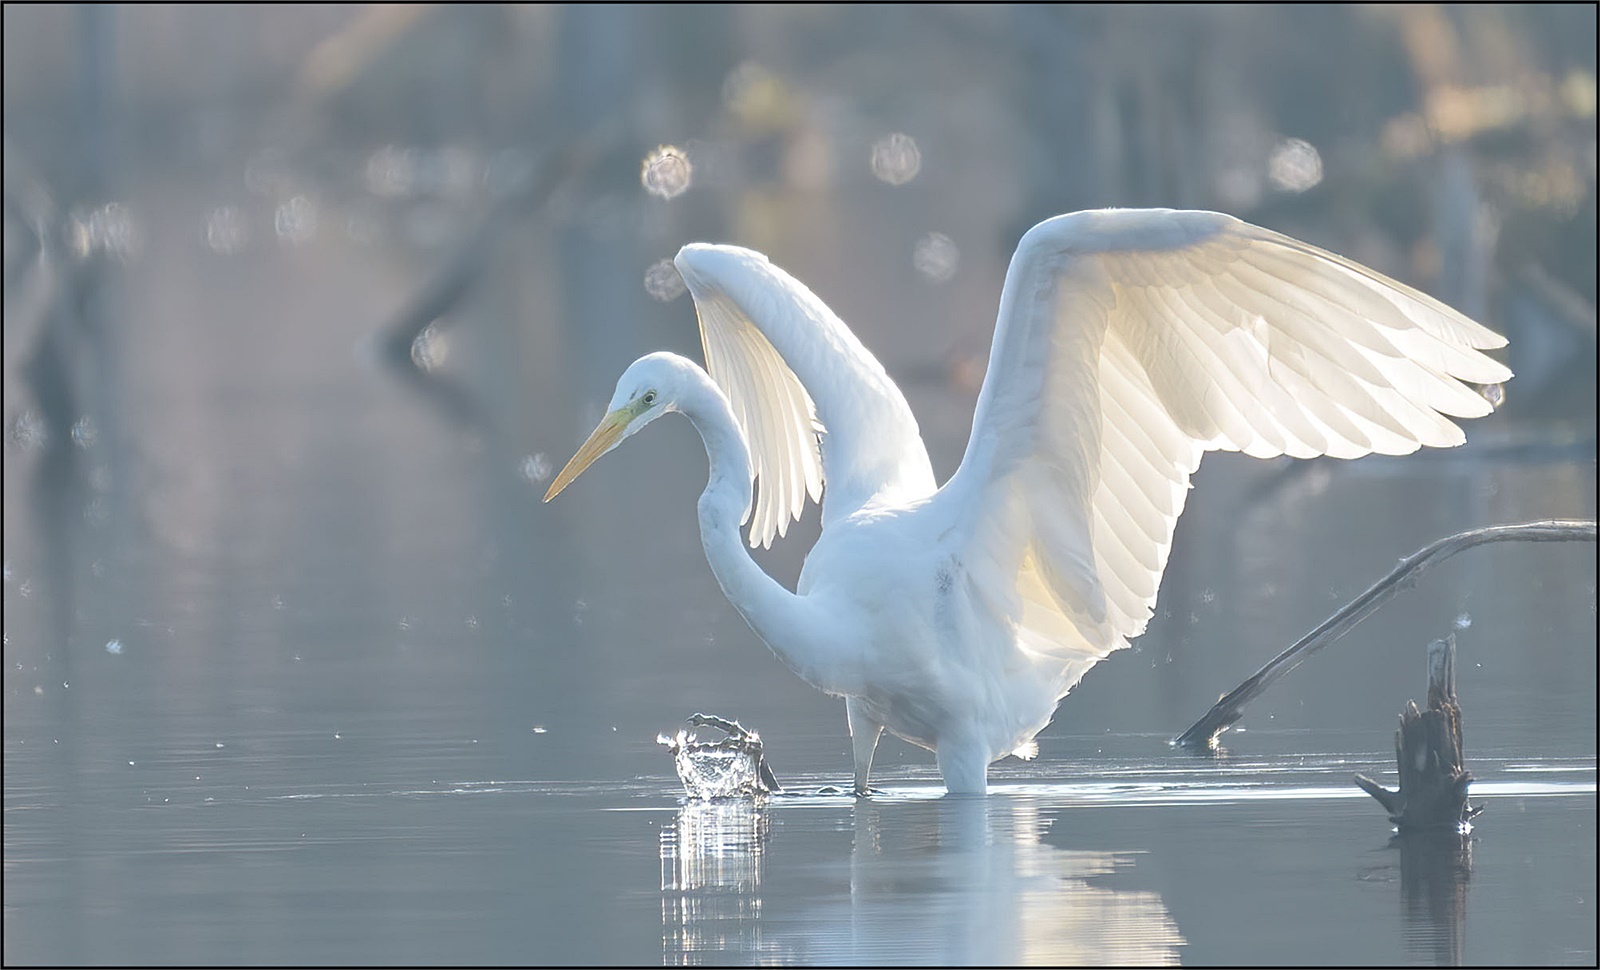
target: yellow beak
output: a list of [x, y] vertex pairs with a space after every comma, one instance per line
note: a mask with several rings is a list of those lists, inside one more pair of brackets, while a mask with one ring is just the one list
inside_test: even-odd
[[633, 415], [627, 408], [620, 408], [606, 415], [573, 457], [557, 476], [544, 497], [543, 501], [550, 501], [597, 459], [617, 444]]

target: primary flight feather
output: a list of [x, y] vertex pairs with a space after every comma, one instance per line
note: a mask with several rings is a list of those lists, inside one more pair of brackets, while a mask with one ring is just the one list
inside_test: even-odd
[[[883, 729], [933, 751], [949, 792], [984, 792], [988, 764], [1010, 753], [1028, 756], [1059, 701], [1096, 662], [1145, 631], [1192, 475], [1206, 450], [1237, 450], [1256, 457], [1398, 454], [1465, 441], [1451, 417], [1485, 416], [1491, 404], [1466, 383], [1500, 384], [1511, 372], [1480, 350], [1504, 346], [1505, 339], [1424, 294], [1332, 253], [1215, 212], [1099, 209], [1047, 219], [1023, 236], [1006, 276], [990, 360], [963, 461], [939, 488], [908, 404], [880, 364], [812, 291], [756, 252], [731, 246], [690, 244], [675, 259], [698, 311], [707, 369], [670, 353], [641, 357], [621, 377], [606, 417], [550, 486], [548, 501], [602, 454], [663, 413], [682, 411], [701, 432], [711, 464], [699, 511], [707, 559], [729, 599], [779, 658], [813, 686], [846, 699], [858, 792], [866, 792], [873, 751]], [[748, 522], [748, 544], [767, 546], [801, 515], [807, 497], [822, 501], [822, 531], [791, 593], [752, 561], [739, 531]]]

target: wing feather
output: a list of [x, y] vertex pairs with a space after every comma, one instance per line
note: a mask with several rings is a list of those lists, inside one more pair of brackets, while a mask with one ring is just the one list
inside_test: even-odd
[[933, 494], [932, 469], [909, 405], [882, 367], [827, 306], [806, 287], [758, 253], [733, 246], [694, 244], [684, 247], [674, 260], [692, 295], [698, 315], [708, 372], [728, 396], [748, 445], [757, 488], [748, 520], [750, 545], [767, 546], [804, 512], [806, 497], [823, 501], [824, 524], [878, 497], [907, 501]]
[[1049, 219], [1026, 233], [1008, 270], [990, 361], [963, 464], [938, 496], [972, 570], [1011, 577], [1012, 596], [989, 595], [990, 604], [1009, 604], [1019, 646], [1064, 694], [1099, 659], [1144, 631], [1150, 617], [1192, 476], [1205, 450], [1236, 450], [1260, 457], [1410, 453], [1419, 447], [1459, 445], [1465, 437], [1451, 418], [1489, 414], [1490, 403], [1463, 382], [1498, 383], [1511, 371], [1479, 351], [1504, 345], [1504, 338], [1426, 295], [1334, 254], [1218, 213], [1105, 209]]

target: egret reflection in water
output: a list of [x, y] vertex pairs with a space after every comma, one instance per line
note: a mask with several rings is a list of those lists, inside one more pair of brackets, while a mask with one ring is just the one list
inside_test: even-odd
[[[1044, 841], [1052, 822], [1032, 799], [929, 799], [892, 797], [854, 804], [848, 882], [829, 892], [797, 893], [795, 887], [820, 877], [801, 865], [767, 865], [783, 835], [765, 807], [751, 801], [686, 802], [661, 834], [663, 962], [669, 965], [703, 963], [714, 953], [719, 960], [888, 963], [927, 962], [1032, 965], [1176, 965], [1185, 941], [1158, 893], [1119, 887], [1111, 877], [1136, 865], [1139, 852], [1063, 850]], [[780, 812], [808, 812], [840, 800], [809, 797], [781, 800]]]

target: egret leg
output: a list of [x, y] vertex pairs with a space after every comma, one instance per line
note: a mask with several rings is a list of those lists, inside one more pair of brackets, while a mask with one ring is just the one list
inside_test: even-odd
[[936, 758], [948, 793], [956, 795], [973, 794], [987, 794], [987, 768], [989, 760], [986, 746], [954, 739], [941, 739], [937, 745]]
[[867, 782], [875, 750], [884, 728], [882, 724], [875, 721], [855, 698], [846, 697], [848, 724], [851, 732], [854, 760], [854, 790], [856, 795], [863, 797], [872, 793]]

